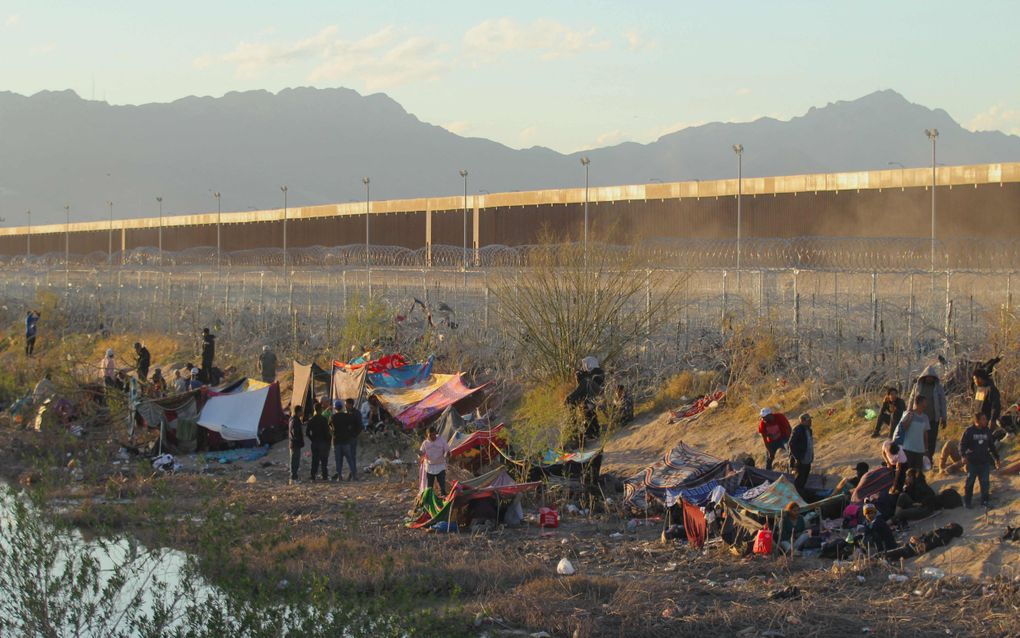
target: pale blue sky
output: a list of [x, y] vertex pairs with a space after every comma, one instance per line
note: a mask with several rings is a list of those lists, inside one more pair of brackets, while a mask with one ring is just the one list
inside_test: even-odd
[[116, 104], [168, 101], [187, 95], [221, 95], [227, 91], [302, 86], [347, 86], [363, 93], [386, 92], [419, 118], [465, 135], [488, 137], [517, 148], [540, 144], [565, 152], [627, 140], [646, 142], [684, 126], [717, 120], [742, 121], [768, 115], [785, 119], [834, 100], [851, 99], [888, 87], [925, 106], [944, 108], [966, 127], [1020, 133], [1020, 47], [1016, 34], [1020, 3], [1001, 1], [970, 3], [941, 1], [863, 2], [540, 2], [490, 3], [468, 2], [342, 2], [337, 0], [148, 2], [0, 0], [0, 89], [29, 95], [43, 89], [72, 89], [87, 98], [94, 96]]

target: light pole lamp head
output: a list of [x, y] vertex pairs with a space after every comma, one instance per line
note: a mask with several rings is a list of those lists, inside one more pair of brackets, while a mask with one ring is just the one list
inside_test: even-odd
[[219, 199], [220, 199], [221, 195], [221, 193], [217, 191], [213, 193], [214, 198]]
[[162, 196], [158, 196], [155, 198], [157, 202], [162, 203], [163, 199], [163, 197]]
[[363, 177], [362, 180], [363, 184], [364, 184], [367, 186], [370, 182], [370, 178], [368, 177]]
[[281, 187], [280, 185], [280, 190], [285, 193], [288, 191], [288, 187], [286, 185], [282, 185]]
[[459, 171], [460, 176], [464, 178], [466, 178], [468, 175], [468, 171], [463, 169]]
[[590, 159], [586, 156], [584, 156], [580, 158], [580, 162], [583, 166], [587, 167], [590, 163]]
[[734, 144], [732, 147], [733, 151], [738, 155], [742, 155], [744, 148], [741, 144]]
[[925, 129], [925, 133], [927, 137], [933, 141], [939, 136], [939, 132], [937, 128], [930, 129]]

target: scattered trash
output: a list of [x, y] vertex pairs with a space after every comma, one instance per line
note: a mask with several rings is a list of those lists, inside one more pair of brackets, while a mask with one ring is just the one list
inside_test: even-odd
[[889, 582], [899, 583], [903, 583], [909, 581], [909, 577], [905, 575], [901, 574], [889, 574], [888, 578]]
[[624, 538], [624, 534], [617, 532], [613, 532], [615, 533], [610, 534], [609, 538], [614, 540], [618, 540]]
[[802, 596], [800, 589], [795, 586], [788, 586], [781, 589], [773, 590], [768, 593], [768, 600], [787, 600], [798, 599]]
[[289, 581], [286, 579], [281, 579], [277, 584], [277, 590], [282, 590], [286, 589], [289, 585]]
[[939, 568], [931, 567], [926, 567], [922, 569], [921, 575], [925, 578], [931, 580], [939, 580], [945, 577], [945, 572]]
[[567, 512], [572, 515], [578, 515], [581, 513], [581, 509], [576, 505], [571, 503], [567, 505]]
[[866, 582], [866, 578], [863, 576], [859, 575], [856, 577], [858, 582], [863, 584], [864, 583]]
[[529, 638], [551, 638], [551, 636], [548, 632], [540, 631], [529, 634]]
[[255, 484], [257, 481], [255, 474], [251, 474], [246, 481], [247, 484]]
[[557, 565], [556, 572], [557, 570], [557, 574], [562, 575], [570, 576], [575, 574], [575, 569], [571, 562], [566, 558], [562, 558]]
[[556, 510], [546, 507], [539, 508], [539, 526], [543, 528], [557, 528], [559, 523], [559, 518], [558, 513]]

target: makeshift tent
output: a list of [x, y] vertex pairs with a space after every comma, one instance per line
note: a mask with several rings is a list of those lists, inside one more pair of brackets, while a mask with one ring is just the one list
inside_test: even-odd
[[370, 373], [367, 378], [367, 383], [374, 388], [402, 388], [415, 386], [424, 382], [432, 375], [433, 360], [431, 356], [426, 363], [418, 364], [409, 364], [375, 373]]
[[[461, 434], [454, 437], [456, 441], [450, 441], [451, 448], [450, 457], [452, 459], [468, 454], [474, 451], [493, 448], [498, 442], [505, 442], [506, 438], [505, 425], [499, 424], [489, 430], [478, 430], [466, 435]], [[493, 450], [497, 455], [498, 451]]]
[[247, 377], [243, 377], [218, 386], [209, 388], [209, 391], [218, 394], [235, 394], [268, 387], [269, 383]]
[[422, 512], [420, 516], [406, 525], [412, 528], [428, 528], [443, 520], [450, 520], [453, 508], [461, 506], [472, 500], [489, 497], [510, 498], [522, 492], [537, 489], [539, 482], [516, 483], [503, 468], [497, 468], [481, 475], [453, 483], [445, 499], [440, 499], [431, 488], [425, 488], [421, 491], [418, 504]]
[[279, 389], [279, 381], [257, 390], [232, 394], [221, 394], [209, 392], [210, 396], [198, 416], [197, 424], [218, 434], [226, 441], [249, 441], [256, 440], [262, 443], [270, 443], [281, 440], [286, 430], [286, 418], [282, 410]]
[[141, 400], [135, 410], [146, 427], [157, 429], [163, 424], [167, 432], [172, 432], [176, 430], [176, 423], [179, 418], [194, 420], [198, 416], [201, 393], [200, 389], [159, 399]]
[[438, 414], [447, 407], [457, 404], [485, 387], [469, 388], [464, 384], [461, 375], [433, 374], [428, 380], [416, 386], [404, 388], [375, 388], [373, 392], [384, 408], [408, 429], [427, 421]]
[[379, 373], [393, 368], [397, 368], [408, 365], [408, 361], [403, 356], [398, 353], [384, 356], [373, 360], [370, 353], [366, 353], [361, 356], [356, 358], [349, 363], [334, 361], [333, 368], [358, 369], [364, 368], [369, 373]]
[[332, 382], [330, 394], [332, 400], [345, 400], [352, 397], [356, 404], [360, 404], [364, 396], [367, 371], [366, 367], [353, 368], [337, 366], [335, 361], [332, 373]]
[[763, 485], [760, 489], [750, 490], [744, 493], [742, 497], [727, 495], [723, 497], [724, 503], [730, 507], [738, 507], [751, 513], [766, 516], [776, 516], [791, 502], [797, 503], [802, 511], [821, 508], [831, 503], [846, 498], [842, 494], [808, 504], [799, 495], [794, 484], [782, 475], [776, 481]]
[[375, 388], [372, 392], [391, 416], [396, 417], [406, 410], [422, 401], [445, 384], [454, 379], [456, 375], [444, 374], [433, 374], [429, 379], [416, 386], [405, 388]]
[[294, 361], [293, 386], [290, 404], [292, 413], [301, 408], [312, 405], [319, 396], [323, 395], [322, 384], [330, 382], [330, 373], [324, 370], [316, 364], [304, 364]]

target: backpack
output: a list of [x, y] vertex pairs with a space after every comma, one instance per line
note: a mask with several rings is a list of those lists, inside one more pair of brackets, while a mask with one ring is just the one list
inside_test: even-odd
[[955, 509], [963, 506], [963, 500], [960, 494], [953, 488], [946, 488], [939, 493], [938, 499], [942, 509]]
[[861, 504], [852, 503], [845, 508], [843, 512], [843, 528], [855, 528], [860, 522], [860, 515], [862, 508]]
[[773, 552], [773, 533], [766, 527], [764, 527], [756, 533], [752, 551], [756, 554], [769, 555]]

